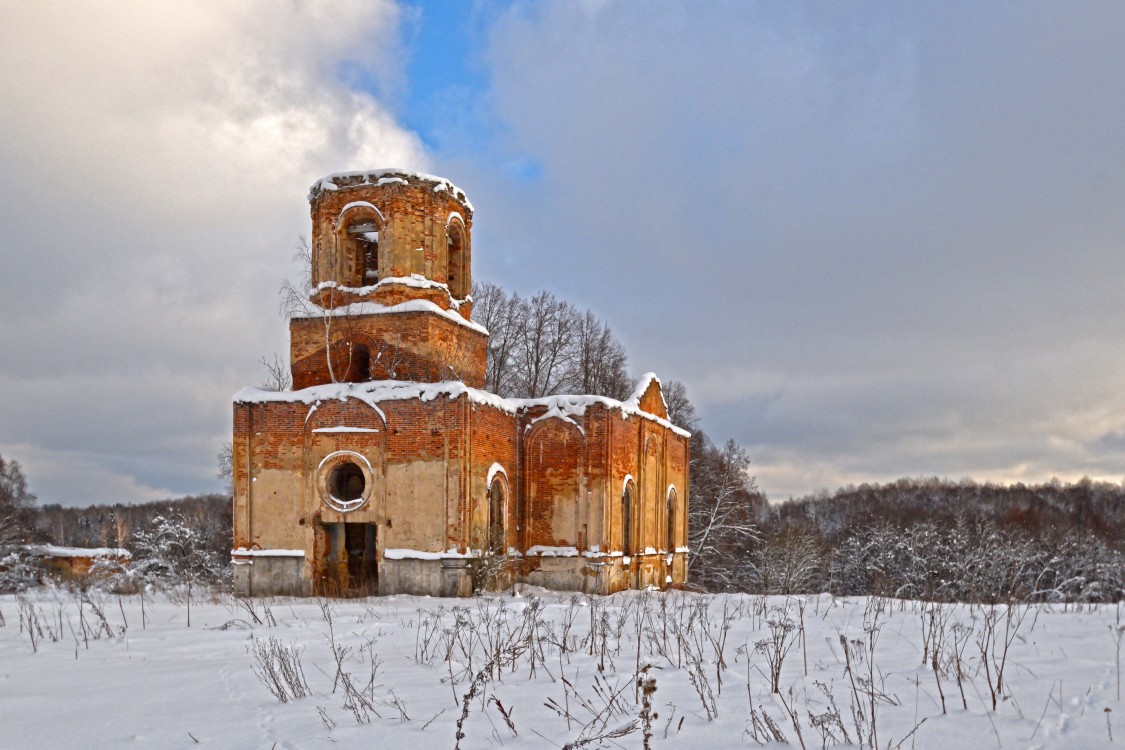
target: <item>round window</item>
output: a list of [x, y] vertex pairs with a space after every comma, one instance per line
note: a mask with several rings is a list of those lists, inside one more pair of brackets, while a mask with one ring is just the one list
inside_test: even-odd
[[348, 512], [362, 507], [368, 500], [371, 494], [373, 477], [371, 465], [365, 457], [352, 451], [339, 451], [324, 458], [318, 470], [318, 484], [319, 492], [325, 504], [339, 512]]
[[366, 482], [362, 470], [354, 462], [348, 461], [338, 465], [332, 470], [329, 480], [330, 492], [334, 499], [342, 503], [351, 504], [363, 497]]

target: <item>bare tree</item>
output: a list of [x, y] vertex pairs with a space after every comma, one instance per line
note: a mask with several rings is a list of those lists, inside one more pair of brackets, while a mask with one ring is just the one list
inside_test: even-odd
[[528, 300], [492, 284], [478, 283], [474, 288], [473, 319], [490, 331], [487, 359], [486, 389], [499, 395], [534, 398], [566, 392], [599, 395], [620, 399], [628, 397], [633, 385], [627, 371], [627, 357], [625, 349], [609, 327], [590, 311], [581, 311], [547, 291], [541, 291]]
[[572, 353], [569, 345], [575, 326], [575, 312], [572, 306], [544, 289], [519, 306], [524, 330], [517, 343], [514, 356], [518, 395], [528, 398], [536, 398], [557, 393], [560, 386], [565, 382]]
[[0, 556], [14, 547], [27, 541], [31, 527], [31, 517], [35, 496], [28, 491], [26, 479], [18, 462], [14, 460], [6, 460], [0, 455]]
[[822, 577], [821, 570], [824, 558], [814, 535], [798, 527], [785, 526], [778, 528], [770, 528], [760, 544], [756, 544], [747, 561], [750, 587], [758, 593], [786, 595], [811, 592]]
[[0, 455], [0, 591], [17, 590], [33, 583], [38, 573], [36, 564], [28, 555], [24, 544], [32, 539], [33, 505], [36, 498], [27, 490], [27, 482], [19, 463], [13, 460], [6, 460]]
[[281, 356], [275, 353], [271, 359], [262, 358], [258, 361], [267, 369], [267, 377], [261, 386], [263, 390], [280, 391], [288, 391], [292, 384], [292, 374], [288, 364]]
[[671, 380], [663, 384], [662, 391], [667, 408], [669, 421], [678, 426], [693, 432], [698, 429], [698, 419], [695, 408], [688, 397], [686, 386], [680, 381]]
[[627, 372], [627, 357], [624, 347], [616, 338], [607, 324], [601, 321], [589, 310], [584, 315], [574, 314], [572, 343], [573, 355], [569, 358], [570, 372], [565, 385], [577, 393], [607, 396], [621, 400], [627, 398], [633, 386]]
[[217, 455], [217, 461], [218, 469], [217, 476], [224, 481], [226, 489], [228, 495], [233, 495], [233, 443], [228, 440], [220, 449]]
[[486, 367], [486, 390], [504, 396], [513, 395], [515, 374], [513, 360], [515, 349], [523, 330], [519, 313], [523, 302], [517, 294], [509, 295], [499, 286], [489, 283], [475, 283], [473, 291], [472, 317], [489, 331]]
[[746, 450], [730, 439], [721, 450], [716, 448], [701, 431], [693, 435], [691, 465], [691, 502], [689, 508], [689, 578], [709, 589], [728, 590], [745, 587], [745, 548], [760, 539], [757, 519], [764, 500], [758, 492], [755, 480], [749, 473], [750, 461]]
[[[335, 282], [323, 282], [316, 291], [312, 287], [312, 274], [313, 262], [311, 245], [306, 238], [301, 237], [294, 258], [302, 270], [298, 281], [286, 280], [280, 290], [282, 315], [288, 319], [295, 317], [319, 319], [322, 324], [328, 372], [331, 382], [341, 382], [352, 368], [352, 359], [355, 352], [352, 318], [345, 303], [344, 293]], [[328, 276], [343, 277], [345, 259], [337, 252], [328, 257]], [[314, 291], [318, 293], [319, 304], [312, 299]]]

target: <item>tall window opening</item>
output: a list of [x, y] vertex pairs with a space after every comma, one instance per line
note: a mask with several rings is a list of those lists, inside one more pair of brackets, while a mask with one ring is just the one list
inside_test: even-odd
[[624, 555], [629, 556], [633, 555], [633, 512], [632, 483], [626, 485], [622, 497], [622, 550]]
[[488, 541], [488, 550], [493, 553], [503, 554], [506, 550], [504, 508], [505, 510], [503, 482], [495, 478], [489, 489]]
[[355, 242], [356, 253], [362, 269], [360, 286], [368, 286], [376, 284], [379, 279], [378, 252], [379, 235], [378, 226], [373, 222], [366, 222], [351, 225], [347, 231], [348, 236]]
[[676, 507], [676, 492], [674, 488], [669, 490], [667, 501], [666, 524], [667, 524], [666, 535], [666, 551], [670, 553], [675, 551], [677, 546], [676, 523], [677, 508]]
[[448, 247], [447, 283], [451, 295], [457, 299], [465, 299], [469, 293], [469, 275], [467, 259], [467, 245], [464, 227], [459, 221], [455, 220], [449, 223], [447, 227]]

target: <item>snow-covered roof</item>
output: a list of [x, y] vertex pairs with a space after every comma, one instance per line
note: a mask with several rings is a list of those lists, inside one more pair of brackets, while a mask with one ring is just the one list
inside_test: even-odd
[[271, 402], [298, 403], [312, 405], [331, 400], [345, 401], [354, 398], [378, 409], [378, 402], [415, 399], [429, 401], [439, 397], [456, 398], [464, 396], [474, 403], [486, 405], [514, 415], [541, 407], [551, 416], [573, 421], [574, 417], [584, 416], [587, 407], [595, 405], [618, 411], [624, 416], [634, 416], [652, 421], [684, 437], [690, 437], [690, 433], [662, 418], [642, 410], [635, 399], [623, 402], [608, 397], [592, 395], [557, 395], [533, 399], [505, 398], [486, 391], [470, 387], [459, 381], [446, 381], [435, 383], [419, 383], [408, 381], [383, 380], [361, 383], [337, 383], [314, 386], [294, 391], [274, 391], [253, 387], [243, 389], [234, 396], [234, 403], [267, 403]]
[[334, 173], [320, 179], [311, 186], [309, 194], [310, 203], [323, 191], [333, 191], [341, 189], [337, 182], [357, 181], [361, 184], [378, 185], [405, 183], [411, 179], [436, 183], [433, 188], [434, 192], [448, 191], [453, 197], [461, 202], [470, 213], [474, 210], [464, 191], [445, 178], [433, 175], [396, 168], [379, 169]]
[[27, 550], [33, 554], [45, 557], [66, 558], [87, 558], [108, 557], [131, 558], [132, 554], [127, 549], [102, 547], [96, 548], [84, 548], [49, 545], [30, 545]]
[[[446, 310], [429, 300], [410, 300], [397, 304], [388, 306], [373, 302], [357, 302], [328, 310], [309, 303], [308, 308], [291, 313], [291, 318], [306, 319], [328, 317], [347, 317], [365, 315], [392, 314], [414, 312], [431, 312], [477, 332], [488, 335], [487, 329], [454, 311]], [[366, 287], [360, 289], [370, 289], [374, 287]]]

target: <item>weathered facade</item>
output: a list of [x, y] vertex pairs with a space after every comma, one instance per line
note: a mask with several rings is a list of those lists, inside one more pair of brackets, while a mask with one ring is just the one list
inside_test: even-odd
[[246, 595], [407, 593], [458, 596], [518, 580], [551, 588], [606, 593], [627, 588], [680, 586], [686, 579], [689, 435], [669, 423], [658, 379], [647, 374], [631, 399], [623, 402], [596, 396], [556, 396], [531, 400], [502, 398], [483, 390], [488, 332], [470, 320], [472, 206], [461, 191], [443, 179], [395, 170], [332, 175], [312, 187], [312, 293], [306, 309], [292, 316], [290, 324], [293, 391], [244, 390], [235, 396], [233, 437], [235, 574], [236, 590]]

